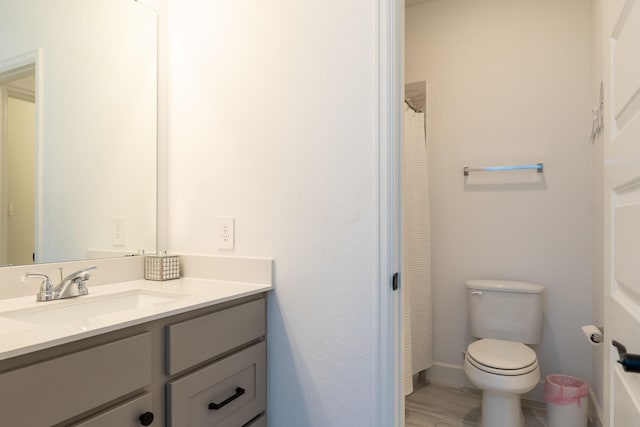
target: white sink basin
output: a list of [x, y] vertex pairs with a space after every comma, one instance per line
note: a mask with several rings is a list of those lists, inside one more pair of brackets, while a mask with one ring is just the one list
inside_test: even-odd
[[148, 309], [163, 309], [163, 306], [177, 301], [185, 295], [143, 290], [137, 290], [94, 297], [80, 297], [52, 302], [42, 302], [42, 307], [37, 307], [0, 314], [1, 318], [42, 325], [52, 325], [66, 323], [78, 324], [87, 322], [88, 320], [108, 315], [112, 315], [126, 311]]

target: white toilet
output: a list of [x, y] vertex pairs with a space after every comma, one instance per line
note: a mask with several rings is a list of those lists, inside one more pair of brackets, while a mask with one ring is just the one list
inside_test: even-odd
[[535, 344], [539, 342], [542, 324], [543, 286], [526, 282], [487, 280], [468, 280], [466, 284], [468, 291], [469, 323], [471, 335], [479, 339], [468, 346], [465, 356], [464, 370], [469, 380], [483, 391], [481, 427], [523, 427], [523, 418], [520, 405], [520, 395], [532, 390], [538, 383], [540, 378], [540, 370], [535, 352], [525, 344]]

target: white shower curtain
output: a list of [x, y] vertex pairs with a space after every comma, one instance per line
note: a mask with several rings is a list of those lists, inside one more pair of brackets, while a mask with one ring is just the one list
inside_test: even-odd
[[426, 147], [425, 128], [425, 117], [423, 113], [416, 113], [405, 105], [402, 150], [402, 175], [401, 256], [401, 284], [403, 319], [402, 332], [403, 367], [403, 385], [405, 396], [413, 391], [412, 375], [432, 366], [432, 326], [431, 303], [431, 239]]

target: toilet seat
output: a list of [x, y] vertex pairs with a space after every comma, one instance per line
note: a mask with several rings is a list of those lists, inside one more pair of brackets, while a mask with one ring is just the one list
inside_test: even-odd
[[482, 339], [472, 343], [468, 346], [466, 356], [469, 363], [479, 370], [496, 375], [513, 376], [524, 375], [530, 373], [538, 368], [537, 356], [532, 349], [521, 343], [509, 341], [490, 339]]

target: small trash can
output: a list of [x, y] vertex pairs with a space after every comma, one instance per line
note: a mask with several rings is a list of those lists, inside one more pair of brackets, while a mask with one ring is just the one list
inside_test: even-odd
[[586, 382], [580, 379], [566, 375], [552, 374], [545, 377], [544, 392], [544, 400], [546, 403], [546, 418], [549, 427], [586, 427], [588, 422], [588, 386]]

